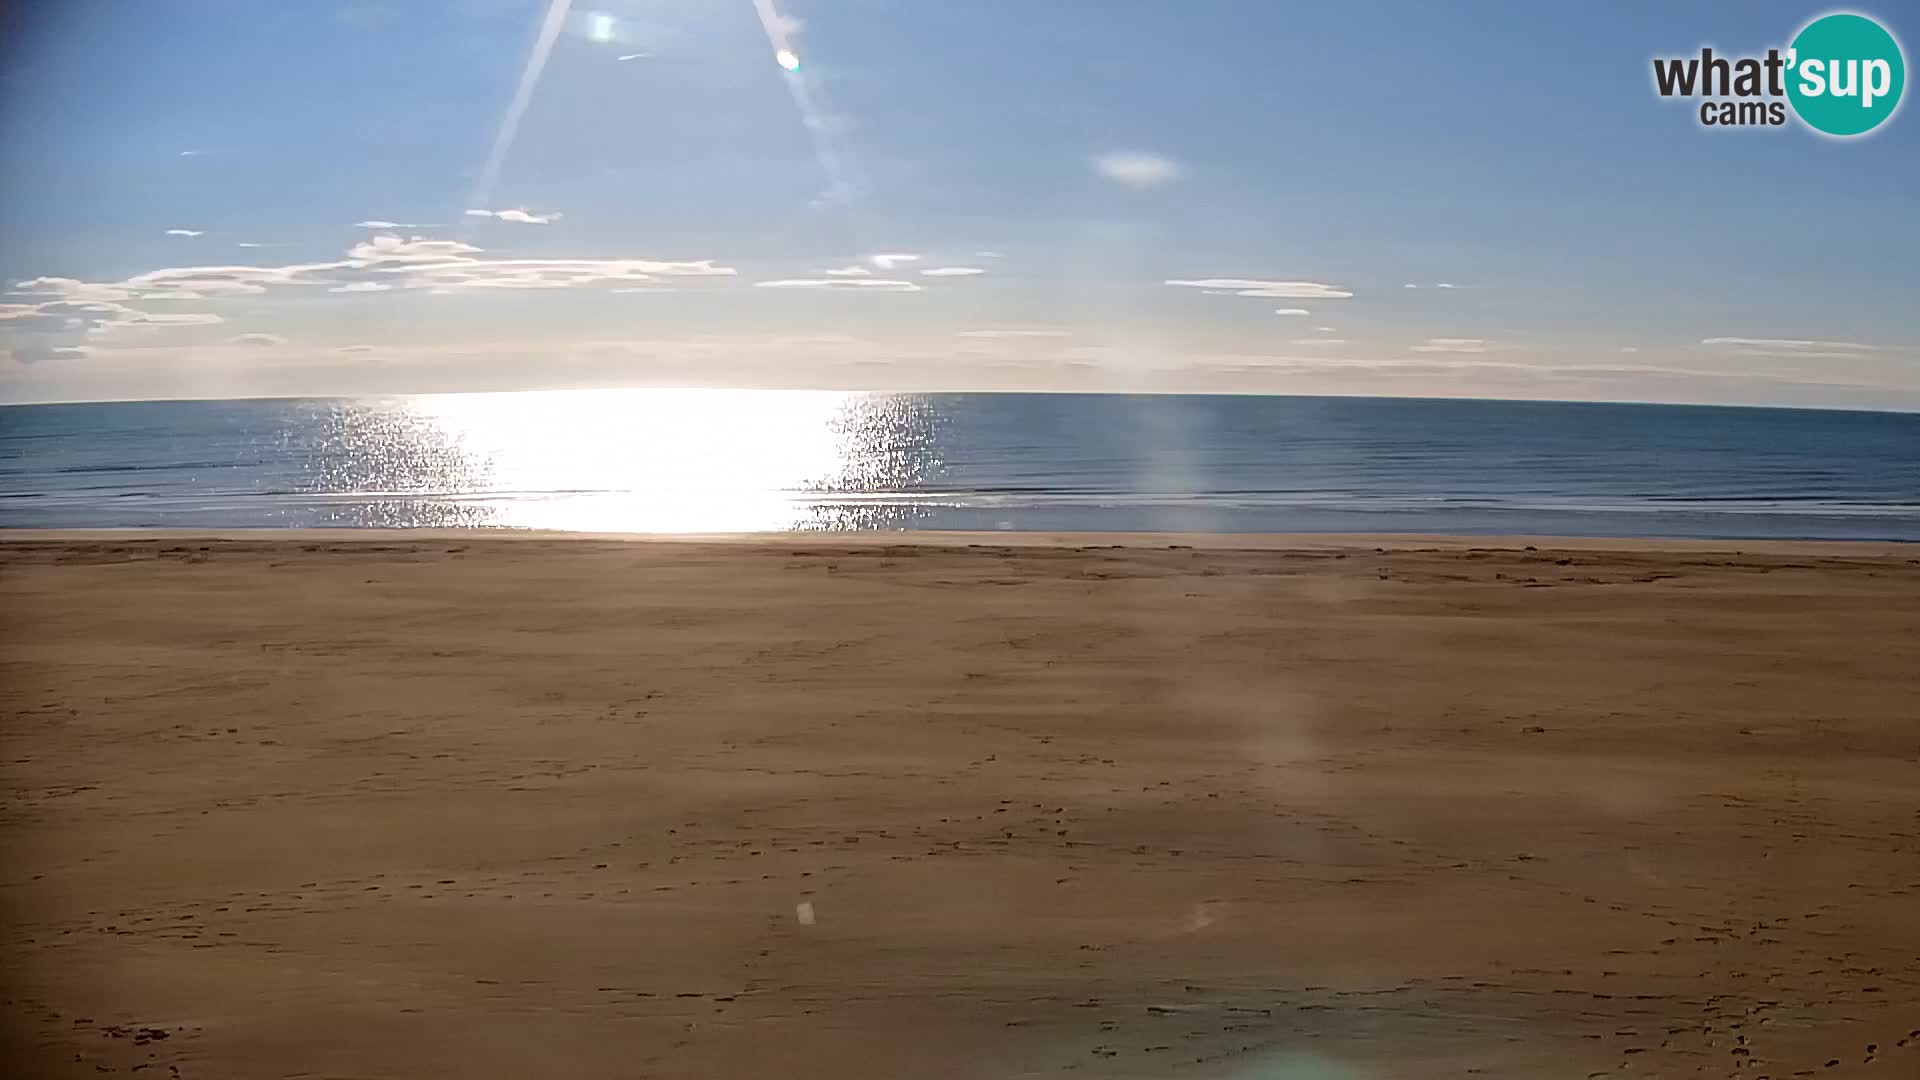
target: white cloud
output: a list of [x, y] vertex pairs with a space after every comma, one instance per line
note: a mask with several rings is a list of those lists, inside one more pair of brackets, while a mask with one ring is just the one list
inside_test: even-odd
[[1291, 344], [1298, 346], [1334, 346], [1348, 344], [1347, 339], [1323, 337], [1319, 338], [1305, 338], [1292, 340]]
[[438, 263], [397, 267], [405, 273], [403, 287], [438, 289], [457, 287], [484, 288], [557, 289], [611, 282], [654, 282], [658, 276], [732, 276], [733, 268], [714, 266], [710, 260], [667, 262], [639, 259], [549, 259], [481, 260], [461, 258]]
[[1322, 333], [1332, 333], [1337, 332], [1336, 327], [1326, 326], [1320, 326], [1315, 329]]
[[938, 267], [930, 268], [920, 271], [921, 276], [932, 277], [950, 277], [973, 276], [987, 273], [981, 268], [958, 266]]
[[1068, 332], [1062, 330], [1044, 329], [980, 329], [960, 331], [957, 336], [965, 338], [992, 339], [1017, 338], [1059, 338], [1069, 336]]
[[1004, 258], [1003, 254], [997, 251], [985, 250], [974, 252], [975, 257], [979, 258], [994, 259]]
[[[1282, 316], [1306, 316], [1310, 314], [1309, 309], [1299, 308], [1278, 308], [1274, 310], [1274, 314]], [[1226, 294], [1231, 295], [1228, 291]]]
[[356, 280], [375, 280], [409, 289], [424, 289], [437, 293], [462, 288], [558, 289], [613, 282], [651, 282], [662, 276], [733, 276], [733, 268], [714, 265], [712, 260], [668, 261], [641, 259], [480, 259], [483, 249], [464, 242], [380, 234], [352, 246], [345, 261], [289, 267], [300, 282], [340, 284]]
[[784, 289], [822, 289], [846, 291], [890, 292], [910, 292], [921, 291], [921, 286], [911, 281], [870, 278], [834, 278], [830, 279], [790, 279], [756, 282], [756, 287]]
[[354, 227], [378, 230], [411, 229], [429, 227], [423, 225], [408, 223], [401, 223], [376, 219], [355, 222]]
[[647, 58], [653, 55], [648, 52], [639, 52], [617, 55], [616, 60], [620, 62], [629, 62]]
[[255, 295], [265, 292], [268, 285], [292, 284], [306, 267], [296, 265], [287, 267], [217, 266], [168, 268], [136, 275], [118, 284], [123, 287], [144, 291], [190, 291], [209, 296], [230, 296]]
[[483, 252], [481, 248], [455, 240], [431, 240], [419, 237], [405, 238], [390, 234], [381, 234], [356, 243], [348, 250], [348, 261], [367, 264], [382, 263], [435, 263]]
[[623, 287], [610, 290], [611, 294], [651, 294], [668, 293], [675, 290], [662, 287], [641, 286], [637, 287]]
[[1483, 353], [1487, 351], [1488, 342], [1484, 339], [1450, 338], [1429, 338], [1424, 344], [1411, 346], [1411, 351], [1426, 353]]
[[[45, 278], [33, 279], [35, 283], [57, 282], [78, 298], [61, 297], [32, 304], [0, 304], [0, 318], [10, 333], [50, 335], [63, 339], [52, 344], [74, 344], [70, 339], [76, 336], [94, 337], [128, 327], [186, 326], [215, 324], [223, 321], [219, 315], [208, 313], [181, 313], [155, 314], [131, 307], [114, 299], [98, 298], [93, 290], [71, 287], [88, 285], [70, 279]], [[98, 290], [123, 298], [130, 295], [128, 289]], [[49, 295], [44, 291], [36, 295]]]
[[245, 333], [229, 338], [228, 343], [233, 344], [251, 346], [277, 346], [287, 344], [287, 339], [278, 335], [254, 332]]
[[1458, 287], [1455, 284], [1446, 282], [1435, 283], [1434, 287], [1440, 289], [1454, 289]]
[[44, 276], [16, 282], [12, 292], [19, 295], [53, 297], [68, 301], [117, 301], [129, 298], [133, 291], [120, 285], [86, 282], [70, 278]]
[[236, 242], [236, 246], [241, 248], [250, 249], [263, 248], [268, 245], [256, 242], [246, 242]]
[[1211, 290], [1231, 291], [1233, 295], [1248, 297], [1325, 300], [1351, 298], [1353, 293], [1337, 286], [1307, 281], [1274, 281], [1254, 279], [1217, 278], [1213, 279], [1168, 279], [1166, 285]]
[[534, 214], [521, 209], [509, 209], [496, 212], [494, 216], [498, 220], [514, 223], [533, 224], [547, 224], [557, 220], [563, 215], [558, 212], [542, 215]]
[[918, 254], [906, 253], [883, 253], [869, 256], [869, 261], [875, 266], [883, 270], [892, 270], [902, 264], [919, 261], [922, 257]]
[[1786, 355], [1818, 353], [1878, 351], [1878, 346], [1856, 342], [1798, 339], [1782, 339], [1727, 337], [1715, 337], [1702, 340], [1701, 344], [1708, 346], [1731, 346]]
[[1142, 152], [1114, 152], [1097, 156], [1092, 161], [1093, 169], [1105, 178], [1134, 188], [1151, 188], [1179, 179], [1183, 172], [1181, 165], [1172, 159], [1158, 154]]
[[199, 237], [204, 235], [204, 231], [182, 228], [175, 228], [166, 230], [165, 235], [169, 236], [190, 238]]
[[865, 277], [871, 275], [871, 271], [864, 267], [856, 265], [851, 265], [843, 267], [827, 269], [822, 272], [826, 275], [836, 277]]
[[490, 217], [504, 222], [524, 224], [547, 224], [559, 220], [562, 215], [558, 212], [543, 214], [535, 214], [523, 208], [512, 208], [503, 210], [469, 209], [464, 212], [467, 216]]
[[[666, 261], [642, 259], [487, 259], [477, 246], [451, 240], [435, 240], [381, 233], [353, 245], [342, 260], [273, 266], [237, 265], [166, 267], [114, 282], [91, 282], [49, 275], [16, 282], [11, 293], [35, 300], [30, 303], [0, 303], [0, 321], [12, 338], [30, 337], [48, 349], [69, 347], [116, 331], [214, 325], [226, 320], [213, 312], [149, 312], [123, 302], [133, 299], [162, 302], [234, 299], [264, 294], [271, 289], [317, 287], [339, 293], [383, 292], [402, 287], [441, 295], [465, 288], [555, 289], [608, 283], [653, 283], [661, 278], [683, 276], [733, 276], [736, 270], [705, 260]], [[894, 283], [894, 288], [918, 289], [909, 283]]]

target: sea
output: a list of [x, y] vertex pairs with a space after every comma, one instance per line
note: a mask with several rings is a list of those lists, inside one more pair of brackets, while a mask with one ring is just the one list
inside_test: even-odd
[[792, 391], [616, 389], [329, 399], [23, 405], [0, 408], [0, 528], [446, 527], [656, 533], [709, 533], [803, 530], [974, 530], [1414, 533], [1731, 538], [1920, 539], [1920, 414], [1655, 405], [1321, 397], [1027, 394], [907, 394]]

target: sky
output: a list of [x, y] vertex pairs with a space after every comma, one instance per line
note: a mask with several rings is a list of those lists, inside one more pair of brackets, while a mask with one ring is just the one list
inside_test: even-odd
[[[1766, 2], [1562, 4], [1115, 0], [311, 0], [63, 1], [0, 7], [0, 287], [0, 402], [397, 393], [628, 385], [1295, 393], [1655, 401], [1920, 410], [1920, 117], [1907, 107], [1867, 138], [1832, 140], [1799, 125], [1718, 131], [1652, 89], [1652, 57], [1765, 52], [1829, 7]], [[1920, 32], [1920, 9], [1860, 6], [1907, 42]]]

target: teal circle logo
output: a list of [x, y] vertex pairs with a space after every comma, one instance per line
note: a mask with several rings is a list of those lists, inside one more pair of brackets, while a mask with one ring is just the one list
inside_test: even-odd
[[1787, 95], [1797, 115], [1813, 129], [1831, 136], [1848, 137], [1869, 133], [1893, 115], [1899, 104], [1904, 86], [1904, 56], [1894, 36], [1873, 19], [1850, 13], [1835, 13], [1818, 18], [1802, 29], [1790, 44]]

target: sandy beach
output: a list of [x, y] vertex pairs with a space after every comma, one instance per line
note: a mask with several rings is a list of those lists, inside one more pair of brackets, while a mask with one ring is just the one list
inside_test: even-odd
[[0, 537], [0, 865], [6, 1052], [20, 1076], [271, 1077], [1290, 1077], [1913, 1077], [1920, 1066], [1920, 550], [1899, 545], [1104, 536], [783, 537], [675, 542], [458, 533], [258, 534], [205, 538], [131, 532]]

